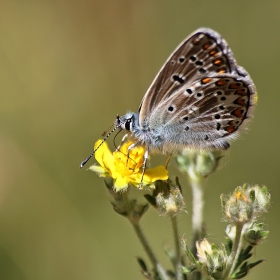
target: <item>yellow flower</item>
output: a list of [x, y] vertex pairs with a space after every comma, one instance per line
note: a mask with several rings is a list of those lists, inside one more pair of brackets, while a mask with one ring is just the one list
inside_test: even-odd
[[[129, 184], [139, 187], [140, 185], [145, 186], [150, 185], [158, 180], [168, 180], [168, 172], [164, 166], [160, 166], [153, 168], [145, 170], [142, 182], [141, 183], [142, 171], [142, 167], [144, 160], [144, 156], [145, 150], [143, 146], [138, 146], [130, 150], [128, 158], [128, 148], [134, 143], [130, 141], [123, 144], [119, 149], [112, 153], [108, 147], [108, 146], [105, 142], [99, 147], [95, 153], [95, 158], [101, 166], [93, 165], [89, 169], [99, 174], [100, 177], [109, 177], [113, 178], [114, 182], [114, 187], [116, 191], [123, 190], [127, 188]], [[102, 140], [98, 140], [95, 144], [95, 149], [100, 144]]]

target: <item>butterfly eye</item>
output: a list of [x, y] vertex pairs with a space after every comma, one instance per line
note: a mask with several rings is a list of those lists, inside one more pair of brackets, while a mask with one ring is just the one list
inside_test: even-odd
[[131, 122], [132, 121], [128, 120], [125, 122], [125, 129], [129, 131], [130, 130], [130, 126]]

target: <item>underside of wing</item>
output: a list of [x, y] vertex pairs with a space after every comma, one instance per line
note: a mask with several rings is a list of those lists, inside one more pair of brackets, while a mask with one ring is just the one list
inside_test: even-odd
[[197, 30], [184, 40], [171, 55], [161, 69], [148, 90], [143, 99], [139, 109], [139, 120], [140, 126], [144, 124], [151, 112], [157, 105], [170, 97], [175, 92], [184, 85], [189, 84], [206, 76], [215, 73], [223, 74], [224, 73], [235, 73], [237, 66], [232, 53], [227, 44], [218, 33], [210, 29], [202, 28]]
[[242, 72], [244, 76], [233, 74], [213, 74], [213, 76], [206, 77], [182, 87], [171, 96], [163, 101], [161, 101], [157, 107], [153, 108], [149, 120], [149, 128], [157, 134], [166, 135], [166, 142], [198, 148], [220, 148], [226, 145], [228, 140], [236, 138], [239, 132], [252, 115], [252, 110], [256, 101], [256, 92], [255, 87], [249, 75], [240, 67], [240, 73]]

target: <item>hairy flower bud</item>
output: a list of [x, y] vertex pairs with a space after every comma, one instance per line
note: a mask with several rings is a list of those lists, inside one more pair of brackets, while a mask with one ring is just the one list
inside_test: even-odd
[[251, 221], [256, 218], [263, 213], [267, 211], [267, 208], [269, 204], [270, 196], [268, 192], [266, 187], [261, 187], [257, 185], [252, 187], [246, 184], [241, 187], [237, 187], [233, 193], [229, 196], [225, 195], [221, 195], [221, 200], [223, 211], [227, 220], [231, 222], [235, 222], [244, 223]]
[[145, 195], [145, 197], [158, 211], [161, 215], [169, 215], [174, 216], [184, 209], [185, 204], [184, 202], [182, 193], [178, 181], [176, 183], [178, 184], [174, 185], [170, 180], [166, 181], [156, 181], [155, 184], [155, 188], [152, 195]]

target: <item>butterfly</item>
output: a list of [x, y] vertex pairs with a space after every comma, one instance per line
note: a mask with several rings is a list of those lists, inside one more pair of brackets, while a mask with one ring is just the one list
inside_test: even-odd
[[[121, 117], [117, 116], [113, 129], [104, 140], [114, 131], [118, 128], [126, 132], [126, 136], [135, 142], [129, 149], [142, 144], [146, 149], [145, 158], [147, 160], [149, 152], [158, 152], [162, 154], [172, 154], [186, 148], [192, 148], [201, 150], [226, 149], [230, 147], [229, 141], [235, 139], [246, 126], [250, 118], [257, 99], [256, 89], [252, 80], [244, 68], [238, 66], [231, 50], [220, 34], [209, 28], [200, 28], [195, 31], [182, 42], [170, 56], [162, 67], [144, 96], [137, 113], [130, 112]], [[81, 168], [93, 156], [94, 152], [81, 163]]]

